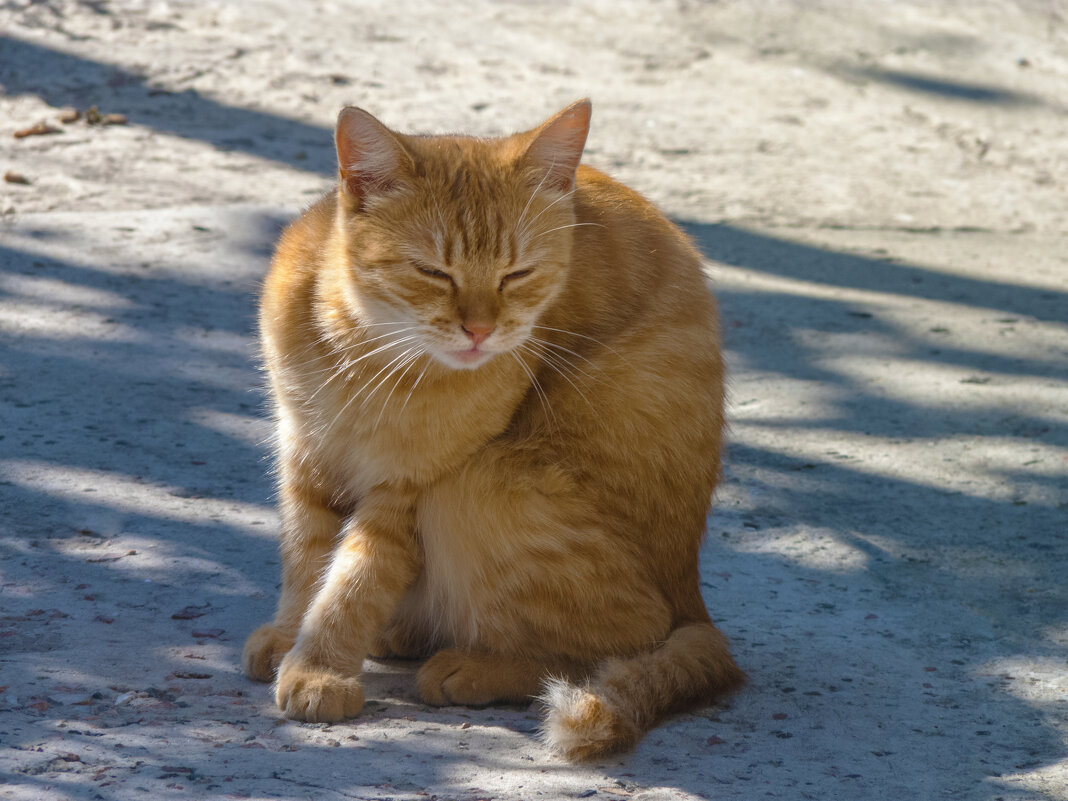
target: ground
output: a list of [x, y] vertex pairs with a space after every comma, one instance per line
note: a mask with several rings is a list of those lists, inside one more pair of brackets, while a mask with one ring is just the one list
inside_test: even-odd
[[[1068, 9], [1060, 2], [544, 2], [76, 2], [7, 0], [0, 9], [0, 380], [0, 799], [269, 798], [362, 799], [942, 799], [1068, 800], [1068, 402]], [[340, 106], [358, 103], [400, 130], [497, 134], [528, 127], [580, 96], [592, 97], [595, 117], [586, 159], [649, 196], [698, 241], [720, 298], [731, 376], [730, 445], [702, 559], [706, 603], [752, 680], [730, 703], [666, 721], [629, 754], [580, 768], [563, 764], [537, 741], [537, 708], [431, 709], [417, 701], [411, 665], [368, 662], [367, 708], [357, 721], [327, 726], [281, 721], [267, 687], [244, 679], [238, 657], [245, 634], [271, 614], [279, 581], [266, 423], [253, 331], [256, 292], [278, 229], [333, 182], [332, 123]], [[59, 132], [13, 138], [43, 121]]]

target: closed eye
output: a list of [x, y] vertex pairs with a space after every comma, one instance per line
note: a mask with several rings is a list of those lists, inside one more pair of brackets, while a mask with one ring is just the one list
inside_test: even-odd
[[439, 280], [453, 282], [452, 277], [447, 273], [443, 271], [424, 264], [415, 263], [414, 265], [417, 271], [426, 276]]
[[504, 276], [501, 280], [499, 287], [502, 291], [506, 283], [518, 279], [520, 279], [529, 275], [533, 272], [533, 268], [527, 268], [510, 273]]

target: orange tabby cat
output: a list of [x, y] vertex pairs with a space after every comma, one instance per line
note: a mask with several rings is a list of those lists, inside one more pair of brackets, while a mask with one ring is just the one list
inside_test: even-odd
[[695, 251], [680, 232], [639, 195], [580, 163], [589, 125], [591, 104], [582, 100], [531, 131], [499, 139], [400, 135], [356, 107], [342, 110], [335, 135], [340, 167], [339, 190], [314, 204], [282, 237], [264, 290], [261, 333], [276, 410], [281, 485], [283, 588], [276, 617], [251, 635], [243, 653], [248, 676], [276, 682], [276, 702], [289, 718], [329, 722], [358, 714], [364, 702], [360, 673], [365, 655], [428, 656], [416, 680], [426, 703], [478, 705], [542, 695], [547, 705], [547, 742], [572, 760], [630, 746], [663, 715], [717, 698], [745, 682], [720, 632], [712, 624], [699, 592], [698, 551], [719, 466], [723, 413], [722, 365], [714, 300], [706, 288]]

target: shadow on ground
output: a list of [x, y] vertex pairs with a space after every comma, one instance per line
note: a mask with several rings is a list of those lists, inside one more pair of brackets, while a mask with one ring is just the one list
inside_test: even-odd
[[[0, 86], [8, 95], [33, 94], [57, 109], [69, 106], [81, 109], [96, 105], [103, 109], [120, 109], [132, 123], [184, 138], [200, 140], [224, 151], [239, 151], [324, 175], [334, 175], [336, 164], [331, 130], [269, 113], [226, 105], [190, 89], [178, 92], [148, 85], [143, 76], [125, 69], [0, 34]], [[235, 135], [234, 131], [257, 131], [257, 136]]]
[[[985, 493], [919, 470], [891, 475], [842, 449], [859, 436], [886, 450], [928, 440], [935, 450], [953, 445], [1068, 448], [1068, 432], [1058, 420], [994, 398], [956, 407], [880, 391], [837, 366], [820, 344], [876, 342], [875, 356], [982, 374], [979, 379], [1065, 381], [1064, 363], [998, 351], [985, 341], [943, 344], [863, 303], [791, 290], [755, 291], [728, 280], [719, 290], [739, 402], [814, 386], [827, 398], [825, 414], [748, 419], [736, 431], [704, 558], [706, 597], [754, 682], [725, 708], [678, 718], [653, 732], [635, 753], [587, 772], [529, 758], [514, 746], [533, 741], [534, 718], [524, 710], [430, 710], [415, 702], [411, 666], [369, 676], [369, 708], [356, 723], [324, 728], [277, 724], [267, 688], [244, 681], [236, 660], [244, 635], [273, 610], [277, 572], [261, 396], [252, 340], [255, 289], [280, 217], [252, 215], [253, 236], [239, 242], [205, 213], [197, 225], [155, 232], [176, 246], [159, 257], [159, 240], [119, 225], [105, 233], [24, 227], [0, 253], [0, 302], [5, 312], [0, 350], [2, 544], [6, 552], [0, 630], [5, 670], [4, 742], [27, 756], [7, 783], [98, 798], [99, 774], [223, 792], [267, 780], [278, 793], [418, 794], [408, 765], [471, 796], [480, 777], [514, 772], [611, 779], [628, 792], [661, 785], [708, 797], [972, 797], [1036, 798], [1005, 778], [1061, 762], [1068, 752], [1047, 702], [1029, 702], [1010, 672], [1065, 659], [1050, 631], [1064, 630], [1064, 477], [992, 457], [988, 472], [1015, 492]], [[149, 85], [135, 72], [0, 35], [0, 84], [8, 94], [34, 94], [51, 105], [118, 107], [136, 124], [327, 175], [335, 169], [328, 129]], [[1068, 296], [1056, 292], [810, 247], [724, 225], [685, 224], [711, 259], [746, 273], [834, 289], [881, 293], [902, 303], [952, 304], [961, 310], [1058, 326], [1068, 322]], [[999, 87], [866, 67], [849, 75], [955, 100], [1010, 107], [1042, 102]], [[32, 757], [42, 738], [59, 733], [70, 742], [119, 741], [131, 756], [90, 766], [64, 758], [43, 767]], [[112, 694], [108, 698], [64, 703], [52, 675]], [[211, 254], [222, 267], [200, 271], [183, 253]], [[135, 689], [145, 693], [139, 706], [110, 703]], [[197, 755], [175, 765], [169, 755], [183, 743]], [[211, 679], [179, 678], [192, 664]], [[248, 126], [262, 132], [254, 138], [232, 136]]]
[[[131, 240], [125, 263], [100, 264], [45, 255], [57, 245], [94, 250], [56, 229], [27, 230], [2, 256], [0, 301], [25, 313], [0, 343], [5, 419], [2, 498], [9, 584], [24, 594], [6, 602], [7, 656], [37, 656], [9, 664], [7, 683], [32, 685], [36, 673], [103, 638], [112, 644], [103, 664], [83, 666], [86, 686], [112, 687], [146, 648], [176, 655], [145, 674], [158, 685], [184, 664], [177, 656], [190, 641], [218, 647], [215, 683], [246, 693], [240, 711], [172, 710], [176, 725], [193, 730], [205, 719], [245, 720], [267, 750], [204, 752], [177, 780], [222, 787], [223, 777], [261, 776], [326, 788], [383, 785], [406, 791], [405, 760], [447, 783], [462, 771], [532, 769], [513, 749], [468, 751], [461, 721], [501, 738], [533, 736], [534, 715], [514, 710], [432, 711], [416, 703], [410, 667], [369, 679], [369, 697], [380, 699], [360, 721], [330, 729], [342, 739], [395, 720], [404, 738], [344, 741], [352, 750], [322, 778], [312, 753], [324, 747], [295, 736], [294, 724], [275, 726], [267, 688], [245, 682], [235, 661], [244, 634], [271, 611], [277, 580], [270, 495], [252, 338], [255, 286], [280, 218], [265, 215], [249, 224], [251, 240], [208, 244], [235, 266], [224, 275], [161, 260], [140, 266], [141, 246]], [[596, 766], [623, 786], [668, 786], [712, 797], [729, 784], [826, 794], [827, 787], [875, 798], [879, 787], [967, 796], [1000, 775], [1039, 768], [1065, 758], [1064, 742], [1036, 707], [1007, 694], [1004, 679], [977, 677], [999, 659], [1064, 657], [1045, 633], [1063, 622], [1063, 508], [982, 497], [927, 481], [877, 475], [862, 464], [777, 450], [740, 435], [731, 447], [724, 505], [714, 510], [705, 558], [708, 599], [753, 678], [753, 686], [725, 708], [656, 729], [633, 756]], [[935, 349], [879, 315], [858, 316], [855, 302], [744, 290], [729, 282], [719, 290], [730, 350], [746, 373], [818, 385], [834, 397], [833, 415], [779, 424], [784, 442], [802, 428], [902, 441], [995, 438], [1068, 446], [1064, 426], [1002, 409], [940, 409], [880, 394], [823, 364], [821, 353], [792, 335], [813, 328], [851, 335], [875, 333], [907, 358], [1014, 376], [1065, 377], [1044, 359], [1011, 358], [974, 347]], [[794, 244], [724, 226], [686, 226], [713, 260], [757, 273], [1064, 322], [1064, 294], [957, 276]], [[821, 565], [805, 550], [796, 558], [780, 543], [817, 537], [852, 555], [846, 564]], [[975, 765], [971, 775], [905, 770], [911, 761]], [[11, 782], [58, 784], [48, 771], [7, 777]], [[103, 723], [131, 724], [122, 708], [101, 711]], [[97, 618], [83, 625], [69, 609], [91, 603]], [[949, 655], [937, 678], [922, 675], [926, 661]], [[188, 604], [209, 610], [194, 620], [171, 619]], [[1041, 480], [1021, 469], [1002, 478], [1025, 486]], [[196, 225], [174, 234], [196, 250]], [[242, 766], [227, 767], [215, 757], [241, 755]], [[129, 774], [166, 768], [149, 760]], [[898, 654], [890, 669], [878, 660], [885, 652]]]

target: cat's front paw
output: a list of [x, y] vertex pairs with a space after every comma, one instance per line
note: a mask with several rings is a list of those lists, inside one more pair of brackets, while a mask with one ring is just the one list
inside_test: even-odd
[[328, 668], [305, 664], [291, 652], [282, 662], [279, 668], [276, 689], [276, 702], [287, 718], [311, 722], [334, 722], [357, 715], [364, 705], [364, 695], [359, 677], [344, 676]]
[[295, 641], [295, 635], [273, 624], [266, 624], [255, 630], [247, 639], [243, 651], [243, 663], [245, 672], [251, 679], [266, 682], [273, 680], [276, 670], [286, 654], [291, 650]]

